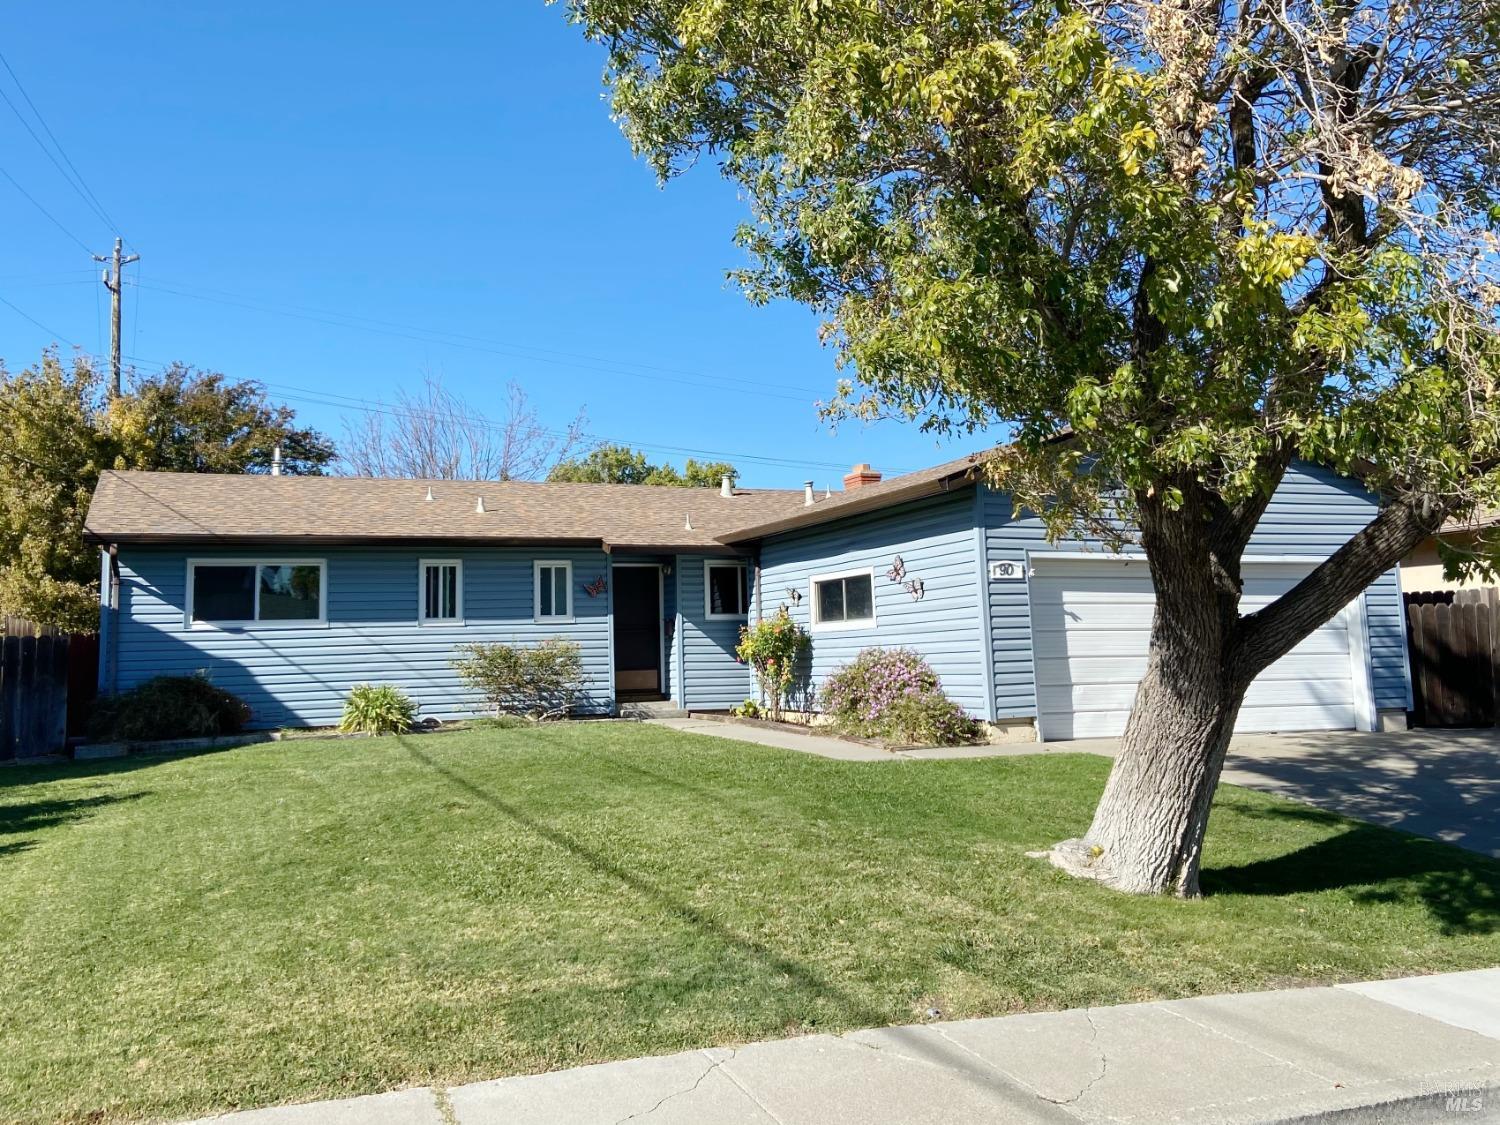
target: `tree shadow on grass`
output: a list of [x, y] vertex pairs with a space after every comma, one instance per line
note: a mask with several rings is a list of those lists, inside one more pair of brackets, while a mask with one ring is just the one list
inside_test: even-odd
[[[1276, 858], [1241, 865], [1211, 868], [1202, 872], [1204, 894], [1279, 895], [1344, 890], [1360, 904], [1422, 904], [1446, 935], [1488, 934], [1500, 929], [1500, 864], [1452, 846], [1377, 826], [1357, 824], [1338, 834]], [[1261, 815], [1335, 824], [1349, 823], [1327, 812], [1294, 809], [1256, 810]]]
[[[145, 797], [147, 792], [133, 792], [122, 794], [108, 794], [70, 799], [43, 800], [0, 805], [0, 837], [35, 831], [84, 818], [103, 807]], [[0, 845], [0, 856], [23, 850], [31, 845], [28, 841]]]
[[662, 908], [703, 935], [781, 977], [811, 998], [837, 1004], [841, 1017], [860, 1027], [886, 1023], [885, 1014], [832, 982], [816, 970], [730, 928], [709, 913], [679, 899], [641, 873], [627, 869], [572, 836], [533, 817], [519, 807], [482, 788], [438, 762], [403, 738], [402, 744], [411, 757], [508, 819], [563, 851], [594, 872], [617, 882], [622, 888]]

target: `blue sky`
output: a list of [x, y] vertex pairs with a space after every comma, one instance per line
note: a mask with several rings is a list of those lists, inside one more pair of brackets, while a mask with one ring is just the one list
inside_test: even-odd
[[[754, 308], [723, 277], [739, 260], [731, 235], [745, 213], [733, 187], [706, 166], [662, 189], [629, 150], [601, 99], [601, 53], [540, 0], [420, 5], [387, 3], [152, 4], [128, 1], [27, 6], [10, 14], [0, 49], [88, 187], [143, 261], [127, 269], [124, 351], [145, 371], [172, 359], [261, 381], [336, 438], [354, 400], [380, 404], [432, 372], [488, 414], [500, 414], [508, 379], [523, 385], [549, 425], [562, 426], [585, 405], [592, 434], [640, 445], [656, 458], [680, 462], [688, 449], [738, 456], [746, 485], [795, 486], [808, 477], [837, 486], [842, 467], [866, 459], [889, 473], [929, 465], [964, 449], [890, 422], [829, 433], [810, 404], [831, 392], [836, 372], [808, 311], [792, 305]], [[96, 354], [107, 351], [107, 296], [83, 247], [106, 252], [113, 234], [0, 101], [0, 170], [1, 246], [0, 355], [16, 371], [57, 338]], [[3, 70], [0, 89], [25, 115], [28, 106]], [[16, 183], [58, 220], [45, 218]]]

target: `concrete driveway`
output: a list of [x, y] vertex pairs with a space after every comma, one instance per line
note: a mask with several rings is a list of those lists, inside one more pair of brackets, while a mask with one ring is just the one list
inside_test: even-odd
[[1500, 857], [1500, 729], [1477, 730], [1415, 730], [1382, 734], [1343, 732], [1246, 736], [1234, 740], [1223, 780], [1274, 793], [1357, 818], [1455, 844], [1494, 857]]

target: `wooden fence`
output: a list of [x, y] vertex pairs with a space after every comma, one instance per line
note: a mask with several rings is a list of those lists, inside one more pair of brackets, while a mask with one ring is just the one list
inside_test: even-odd
[[1423, 727], [1482, 727], [1495, 725], [1500, 715], [1500, 694], [1496, 684], [1500, 663], [1500, 589], [1488, 588], [1475, 590], [1418, 592], [1404, 594], [1408, 644], [1413, 685], [1413, 723]]
[[0, 617], [0, 718], [0, 762], [61, 752], [70, 736], [82, 734], [87, 725], [88, 712], [97, 692], [98, 636], [83, 634], [70, 635], [52, 627], [37, 625], [23, 618]]

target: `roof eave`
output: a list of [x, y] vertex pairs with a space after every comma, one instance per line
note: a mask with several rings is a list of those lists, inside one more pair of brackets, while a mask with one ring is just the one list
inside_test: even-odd
[[224, 547], [361, 546], [433, 546], [480, 548], [535, 546], [604, 549], [604, 541], [597, 537], [439, 536], [389, 535], [385, 536], [317, 535], [262, 535], [252, 534], [230, 535], [114, 532], [85, 528], [83, 537], [85, 542], [101, 546], [112, 544], [145, 546]]
[[977, 476], [971, 467], [934, 480], [918, 482], [909, 486], [881, 490], [867, 498], [856, 497], [826, 508], [816, 505], [793, 516], [741, 529], [719, 537], [719, 542], [729, 545], [747, 544], [777, 534], [800, 530], [916, 500], [942, 495], [977, 484]]

